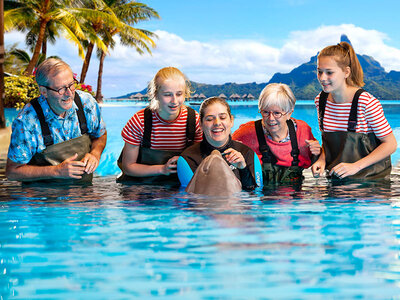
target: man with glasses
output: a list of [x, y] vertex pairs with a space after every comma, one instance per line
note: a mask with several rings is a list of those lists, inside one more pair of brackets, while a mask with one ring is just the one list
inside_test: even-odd
[[106, 129], [100, 113], [100, 109], [96, 101], [90, 94], [77, 90], [77, 84], [70, 66], [61, 60], [53, 58], [49, 58], [39, 65], [35, 75], [41, 96], [27, 104], [19, 114], [12, 124], [12, 134], [8, 154], [6, 170], [6, 175], [10, 180], [29, 181], [46, 180], [68, 182], [90, 182], [94, 172], [99, 164], [100, 157], [106, 144], [107, 136]]

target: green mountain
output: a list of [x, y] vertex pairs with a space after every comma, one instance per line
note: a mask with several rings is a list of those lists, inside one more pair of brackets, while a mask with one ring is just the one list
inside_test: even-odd
[[[357, 55], [364, 72], [364, 80], [365, 84], [364, 89], [366, 90], [376, 97], [381, 100], [387, 100], [400, 99], [400, 72], [394, 71], [387, 73], [379, 63], [371, 57], [366, 55]], [[316, 76], [317, 60], [317, 56], [313, 56], [310, 61], [294, 69], [289, 73], [284, 74], [278, 73], [275, 74], [268, 83], [284, 83], [289, 85], [293, 91], [297, 99], [313, 99], [320, 92], [321, 88]]]
[[[220, 95], [222, 93], [228, 97], [235, 93], [239, 95], [251, 94], [257, 99], [260, 93], [265, 86], [270, 83], [284, 83], [290, 86], [294, 93], [297, 99], [312, 100], [321, 91], [321, 87], [317, 79], [316, 73], [317, 65], [317, 56], [312, 56], [310, 61], [295, 68], [290, 73], [277, 73], [273, 75], [269, 82], [257, 84], [256, 82], [242, 84], [232, 83], [227, 83], [220, 85], [207, 84], [192, 82], [192, 86], [196, 94], [202, 93], [207, 97]], [[364, 72], [365, 89], [380, 100], [389, 100], [400, 99], [400, 72], [394, 71], [386, 72], [379, 62], [370, 56], [356, 54], [359, 60]], [[117, 98], [126, 98], [138, 92], [134, 92]], [[346, 35], [342, 35], [341, 39], [350, 43]], [[139, 92], [146, 94], [146, 89]]]

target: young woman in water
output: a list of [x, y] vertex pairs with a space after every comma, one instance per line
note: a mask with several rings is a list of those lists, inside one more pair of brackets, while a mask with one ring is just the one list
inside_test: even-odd
[[158, 71], [149, 84], [148, 92], [150, 99], [150, 104], [147, 108], [139, 110], [127, 123], [121, 132], [125, 145], [118, 164], [124, 173], [116, 180], [143, 183], [179, 183], [176, 173], [176, 166], [179, 153], [194, 142], [200, 142], [202, 138], [202, 133], [199, 123], [199, 115], [192, 109], [184, 105], [185, 99], [190, 97], [190, 83], [181, 71], [173, 67], [167, 67]]
[[233, 141], [231, 137], [231, 129], [234, 123], [234, 119], [228, 104], [224, 99], [217, 97], [212, 97], [203, 101], [200, 107], [200, 122], [204, 135], [203, 141], [190, 147], [183, 151], [179, 160], [179, 170], [184, 169], [183, 164], [188, 164], [191, 170], [190, 175], [180, 173], [179, 177], [183, 186], [187, 185], [196, 169], [205, 158], [214, 150], [220, 151], [238, 179], [241, 181], [243, 190], [251, 190], [261, 184], [256, 182], [255, 165], [255, 158], [258, 163], [258, 159], [254, 152], [247, 146], [237, 141]]
[[326, 47], [319, 53], [317, 65], [318, 78], [323, 90], [316, 98], [315, 102], [318, 112], [323, 144], [323, 151], [317, 162], [311, 167], [315, 177], [323, 174], [326, 168], [329, 172], [330, 177], [339, 179], [348, 178], [352, 179], [385, 178], [390, 174], [391, 169], [390, 156], [397, 148], [397, 143], [391, 128], [386, 119], [380, 102], [373, 96], [361, 88], [364, 84], [363, 79], [363, 71], [353, 48], [348, 42], [342, 42], [338, 44]]

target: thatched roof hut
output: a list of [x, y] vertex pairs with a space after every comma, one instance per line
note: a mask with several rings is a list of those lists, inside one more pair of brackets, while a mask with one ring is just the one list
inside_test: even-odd
[[227, 99], [227, 96], [225, 94], [221, 93], [218, 97], [223, 99]]
[[237, 94], [235, 93], [231, 95], [230, 98], [232, 100], [236, 101], [242, 98]]
[[251, 94], [250, 93], [247, 95], [247, 99], [255, 99], [255, 97]]
[[202, 93], [197, 97], [200, 99], [206, 99], [206, 96]]
[[146, 96], [144, 95], [142, 95], [141, 93], [137, 93], [132, 95], [128, 98], [134, 100], [139, 101], [144, 100], [142, 99]]

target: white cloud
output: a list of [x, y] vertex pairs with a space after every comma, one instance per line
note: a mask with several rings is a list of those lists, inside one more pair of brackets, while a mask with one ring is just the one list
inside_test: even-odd
[[[143, 89], [158, 69], [167, 66], [175, 66], [179, 68], [192, 80], [197, 82], [219, 84], [230, 82], [244, 83], [249, 82], [267, 82], [274, 73], [279, 72], [284, 73], [307, 61], [325, 46], [337, 43], [343, 33], [348, 35], [357, 53], [370, 55], [382, 64], [386, 71], [395, 70], [400, 70], [400, 50], [386, 45], [388, 38], [384, 33], [373, 30], [367, 30], [351, 24], [345, 24], [334, 26], [323, 26], [307, 31], [295, 31], [291, 32], [280, 48], [272, 47], [263, 42], [255, 40], [224, 40], [206, 43], [193, 40], [185, 40], [175, 34], [163, 31], [155, 31], [158, 36], [156, 41], [157, 47], [149, 54], [140, 55], [132, 48], [128, 48], [118, 43], [106, 58], [103, 76], [103, 92], [106, 97], [117, 96]], [[60, 38], [56, 46], [49, 46], [49, 55], [58, 55], [70, 63], [74, 70], [79, 76], [82, 60], [78, 57], [76, 47], [65, 40]], [[96, 86], [97, 78], [98, 60], [93, 56], [86, 83]], [[6, 43], [10, 44], [14, 41], [19, 40], [23, 42], [19, 45], [22, 49], [24, 37], [19, 33], [6, 34]]]

